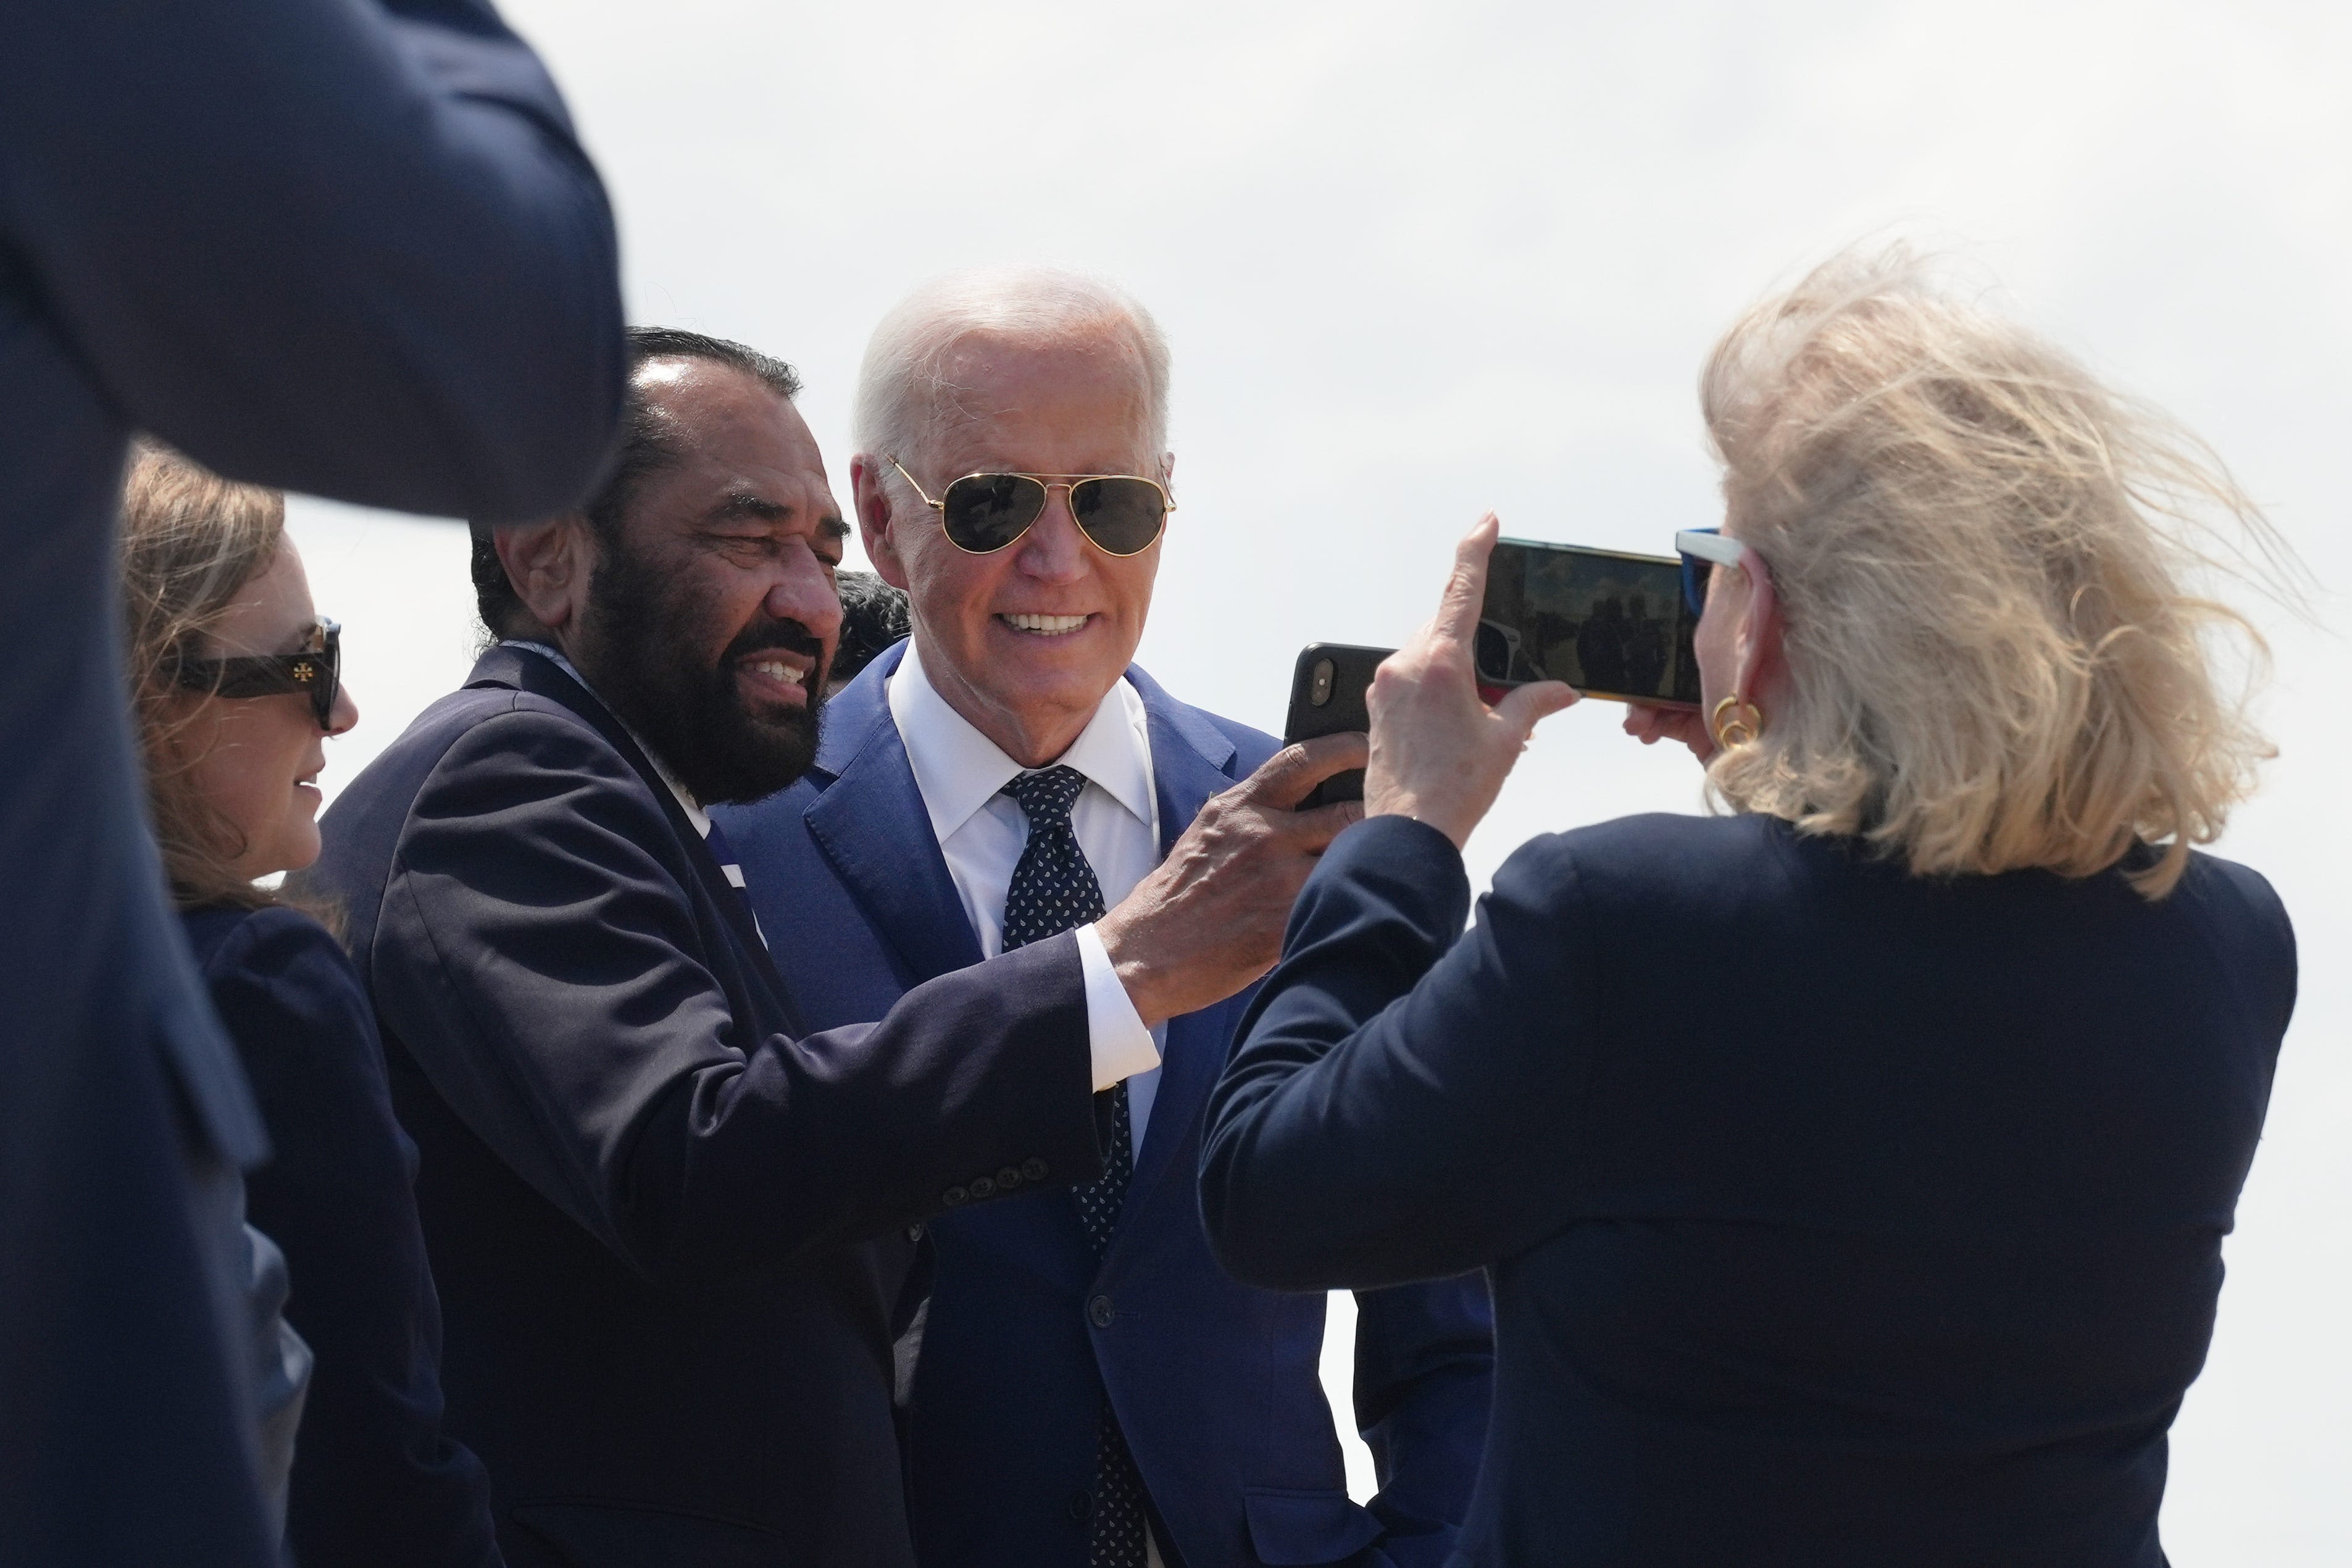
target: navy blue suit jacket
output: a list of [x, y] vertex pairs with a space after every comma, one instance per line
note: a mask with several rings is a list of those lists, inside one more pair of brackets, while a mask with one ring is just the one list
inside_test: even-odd
[[297, 1285], [286, 1315], [317, 1356], [291, 1475], [287, 1538], [301, 1568], [493, 1568], [499, 1563], [481, 1462], [441, 1433], [440, 1316], [414, 1196], [417, 1152], [394, 1120], [377, 1031], [359, 980], [337, 941], [311, 917], [295, 909], [211, 907], [183, 916], [192, 950], [248, 1077], [274, 1150], [268, 1163], [247, 1178], [250, 1219], [283, 1248]]
[[[1485, 1426], [1491, 1361], [1489, 1309], [1477, 1277], [1361, 1297], [1356, 1397], [1384, 1488], [1371, 1512], [1348, 1500], [1340, 1449], [1317, 1375], [1326, 1304], [1322, 1295], [1288, 1295], [1236, 1284], [1210, 1258], [1193, 1190], [1202, 1114], [1248, 993], [1169, 1023], [1162, 1076], [1113, 1243], [1097, 1263], [1067, 1193], [1044, 1193], [935, 1222], [936, 1275], [908, 1414], [909, 1487], [919, 1552], [935, 1568], [1083, 1568], [1089, 1531], [1085, 1514], [1106, 1387], [1171, 1543], [1188, 1568], [1443, 1559], [1466, 1503]], [[790, 921], [813, 938], [779, 948], [778, 959], [812, 1024], [880, 1017], [908, 989], [940, 974], [997, 973], [1008, 958], [984, 964], [931, 829], [885, 695], [904, 645], [887, 652], [828, 706], [819, 763], [801, 784], [760, 805], [719, 813], [741, 859], [753, 901], [771, 932]], [[1144, 700], [1165, 852], [1209, 798], [1244, 778], [1276, 749], [1273, 739], [1174, 700], [1138, 668], [1127, 676]]]
[[257, 1486], [238, 1169], [263, 1152], [260, 1125], [163, 896], [126, 719], [111, 532], [129, 434], [146, 428], [233, 477], [415, 511], [522, 517], [568, 506], [593, 482], [619, 410], [625, 359], [611, 216], [552, 86], [530, 53], [475, 2], [10, 0], [0, 50], [0, 626], [11, 651], [0, 671], [0, 1562], [257, 1563], [276, 1555]]
[[[445, 1313], [447, 1427], [488, 1465], [502, 1547], [511, 1564], [620, 1568], [674, 1562], [707, 1568], [908, 1568], [912, 1563], [892, 1416], [892, 1310], [917, 1248], [907, 1231], [964, 1198], [979, 1175], [1002, 1187], [1088, 1178], [1100, 1165], [1080, 962], [1074, 937], [1023, 949], [1000, 992], [982, 976], [952, 976], [912, 993], [877, 1024], [811, 1034], [771, 964], [749, 909], [637, 744], [597, 700], [542, 655], [501, 645], [349, 785], [324, 818], [325, 852], [301, 886], [339, 901], [383, 1037], [396, 1110], [422, 1151], [418, 1199]], [[792, 910], [765, 926], [780, 948], [830, 944], [835, 932]]]
[[1202, 1192], [1212, 1237], [1238, 1275], [1282, 1289], [1378, 1284], [1486, 1264], [1494, 1283], [1499, 1349], [1492, 1434], [1460, 1562], [1613, 1568], [2157, 1568], [2168, 1427], [2207, 1352], [2222, 1272], [2221, 1247], [2258, 1139], [2296, 984], [2292, 931], [2269, 885], [2246, 868], [2200, 854], [2170, 897], [2149, 903], [2116, 870], [2073, 882], [2045, 872], [1926, 879], [1767, 817], [1635, 817], [1530, 842], [1505, 865], [1465, 937], [1468, 886], [1453, 845], [1424, 825], [1379, 817], [1343, 833], [1311, 878], [1213, 1108]]

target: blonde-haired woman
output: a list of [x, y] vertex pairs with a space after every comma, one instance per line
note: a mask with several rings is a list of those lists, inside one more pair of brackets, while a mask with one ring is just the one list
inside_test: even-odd
[[338, 628], [317, 616], [278, 492], [226, 482], [165, 450], [149, 447], [135, 457], [125, 489], [122, 562], [134, 702], [148, 770], [151, 816], [191, 946], [254, 1088], [275, 1152], [248, 1182], [249, 1219], [284, 1249], [293, 1286], [286, 1314], [317, 1357], [290, 1477], [286, 1539], [305, 1568], [362, 1564], [480, 1568], [499, 1563], [482, 1468], [472, 1455], [439, 1435], [439, 1317], [412, 1194], [415, 1151], [394, 1121], [376, 1027], [355, 973], [331, 934], [309, 914], [282, 904], [256, 880], [315, 860], [324, 739], [352, 728], [358, 713], [340, 681]]
[[2196, 590], [2200, 506], [2263, 536], [2252, 510], [2191, 445], [2017, 325], [1937, 291], [1903, 255], [1838, 259], [1737, 324], [1708, 364], [1704, 408], [1726, 472], [1722, 532], [1689, 535], [1705, 718], [1636, 713], [1627, 728], [1690, 741], [1728, 816], [1635, 817], [1530, 842], [1504, 867], [1471, 928], [1459, 847], [1491, 804], [1531, 724], [1571, 694], [1529, 686], [1487, 710], [1474, 691], [1471, 650], [1493, 521], [1465, 539], [1437, 619], [1384, 668], [1375, 690], [1366, 820], [1326, 853], [1212, 1109], [1202, 1194], [1213, 1238], [1238, 1277], [1283, 1289], [1363, 1288], [1486, 1267], [1496, 1300], [1496, 1415], [1460, 1561], [1470, 1563], [2156, 1566], [2168, 1426], [2207, 1349], [2221, 1275], [2220, 1247], [2255, 1147], [2296, 981], [2288, 919], [2260, 875], [2201, 853], [2267, 752], [2210, 651], [2234, 621]]

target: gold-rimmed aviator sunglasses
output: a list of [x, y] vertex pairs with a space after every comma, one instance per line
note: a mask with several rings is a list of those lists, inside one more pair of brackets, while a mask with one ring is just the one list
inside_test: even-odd
[[1066, 489], [1071, 514], [1088, 540], [1108, 554], [1123, 558], [1142, 552], [1158, 539], [1174, 502], [1160, 481], [1133, 475], [1054, 476], [989, 472], [969, 474], [951, 482], [938, 500], [931, 497], [895, 457], [885, 457], [929, 507], [941, 513], [943, 531], [950, 542], [971, 554], [991, 554], [1016, 542], [1043, 515], [1054, 489]]

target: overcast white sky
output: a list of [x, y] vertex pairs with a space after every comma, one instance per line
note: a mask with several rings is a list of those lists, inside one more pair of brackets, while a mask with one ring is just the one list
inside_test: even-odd
[[[1277, 730], [1295, 651], [1310, 639], [1394, 644], [1427, 614], [1454, 538], [1486, 507], [1520, 535], [1665, 552], [1674, 529], [1713, 521], [1714, 493], [1692, 393], [1701, 355], [1744, 303], [1851, 239], [1901, 235], [1956, 251], [2016, 310], [2207, 436], [2331, 588], [2351, 481], [2352, 8], [2317, 4], [1591, 4], [1203, 3], [1134, 5], [1055, 0], [801, 6], [767, 0], [509, 0], [506, 11], [550, 58], [618, 200], [634, 317], [737, 337], [797, 363], [809, 383], [803, 403], [845, 500], [847, 402], [866, 331], [898, 295], [938, 270], [986, 262], [1053, 259], [1116, 276], [1152, 307], [1174, 341], [1179, 500], [1142, 662], [1189, 700]], [[2343, 605], [2324, 596], [2316, 626], [2280, 624], [2270, 721], [2283, 754], [2221, 848], [2272, 877], [2299, 926], [2305, 991], [2235, 1238], [2211, 1361], [2179, 1420], [2164, 1535], [2176, 1563], [2298, 1568], [2352, 1562], [2352, 1070], [2341, 1044], [2352, 1012], [2352, 868], [2333, 791], [2352, 759]], [[332, 752], [330, 791], [467, 669], [473, 638], [461, 535], [440, 527], [305, 502], [295, 517], [322, 610], [343, 620], [363, 727]], [[1551, 721], [1470, 852], [1481, 877], [1527, 836], [1640, 809], [1696, 809], [1697, 773], [1683, 755], [1633, 748], [1600, 702]]]

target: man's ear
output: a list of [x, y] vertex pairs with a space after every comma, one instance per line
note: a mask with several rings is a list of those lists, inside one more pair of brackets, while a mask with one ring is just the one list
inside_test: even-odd
[[497, 529], [493, 538], [499, 559], [515, 592], [533, 618], [549, 631], [561, 634], [575, 628], [583, 612], [596, 558], [593, 537], [584, 514], [573, 512]]
[[885, 466], [866, 453], [854, 455], [851, 465], [853, 497], [862, 543], [877, 574], [887, 584], [908, 592], [910, 580], [897, 548], [894, 528], [895, 517], [892, 501], [880, 478]]

